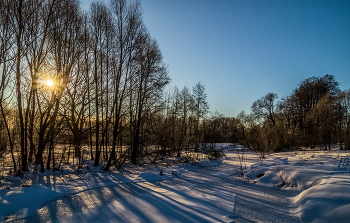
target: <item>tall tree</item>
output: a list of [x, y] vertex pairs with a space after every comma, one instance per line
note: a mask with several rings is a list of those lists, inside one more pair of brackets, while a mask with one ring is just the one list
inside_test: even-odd
[[137, 163], [137, 159], [143, 147], [141, 135], [141, 128], [148, 116], [151, 117], [160, 111], [158, 106], [160, 102], [159, 99], [166, 84], [168, 84], [170, 80], [162, 60], [162, 56], [156, 41], [146, 34], [143, 42], [139, 48], [136, 57], [137, 75], [135, 81], [135, 102], [133, 107], [131, 107], [134, 115], [132, 125], [133, 130], [132, 139], [132, 145], [131, 162], [135, 164]]
[[206, 115], [208, 113], [209, 107], [207, 100], [207, 95], [205, 91], [205, 87], [201, 82], [197, 82], [193, 88], [194, 109], [195, 115], [196, 121], [195, 119], [194, 137], [194, 141], [196, 150], [200, 149], [199, 148], [199, 144], [201, 140], [200, 137], [200, 122]]

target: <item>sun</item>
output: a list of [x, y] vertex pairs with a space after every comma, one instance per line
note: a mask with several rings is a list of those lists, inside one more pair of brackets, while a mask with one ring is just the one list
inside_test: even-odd
[[47, 84], [48, 86], [52, 86], [53, 85], [53, 81], [49, 80], [48, 79]]

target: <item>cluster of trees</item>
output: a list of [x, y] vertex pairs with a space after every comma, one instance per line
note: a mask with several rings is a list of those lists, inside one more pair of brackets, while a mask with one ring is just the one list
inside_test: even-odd
[[274, 93], [269, 93], [254, 102], [251, 107], [251, 112], [248, 114], [243, 111], [235, 117], [224, 117], [217, 112], [206, 117], [200, 122], [201, 130], [200, 142], [202, 146], [211, 145], [217, 143], [239, 143], [256, 152], [259, 157], [263, 159], [269, 153], [295, 149], [301, 147], [315, 149], [331, 149], [334, 144], [342, 150], [350, 150], [350, 89], [341, 91], [338, 83], [333, 76], [328, 74], [322, 77], [311, 77], [301, 81], [297, 88], [289, 95], [278, 100], [278, 95]]
[[[78, 0], [0, 0], [0, 157], [10, 153], [14, 170], [27, 171], [29, 161], [40, 165], [41, 170], [58, 168], [57, 151], [58, 145], [66, 145], [74, 150], [74, 155], [81, 164], [83, 160], [82, 145], [86, 145], [89, 158], [94, 160], [95, 167], [102, 164], [106, 171], [113, 165], [119, 165], [127, 160], [136, 163], [143, 155], [153, 153], [159, 158], [158, 154], [181, 155], [181, 150], [191, 147], [199, 149], [203, 135], [202, 121], [208, 112], [208, 106], [204, 87], [200, 82], [191, 90], [185, 86], [182, 90], [175, 88], [168, 92], [164, 90], [170, 79], [160, 51], [155, 39], [150, 36], [143, 22], [139, 1], [113, 0], [107, 5], [96, 1], [91, 4], [89, 12], [84, 12], [80, 7]], [[66, 146], [58, 152], [64, 157]]]
[[249, 148], [256, 151], [262, 159], [268, 153], [300, 147], [331, 149], [331, 145], [337, 144], [342, 149], [350, 150], [350, 90], [340, 91], [338, 83], [333, 76], [328, 74], [322, 77], [313, 77], [303, 80], [295, 90], [289, 96], [282, 98], [279, 102], [277, 94], [269, 93], [252, 104], [250, 114], [240, 113], [237, 117], [236, 131], [240, 142]]
[[[165, 155], [181, 156], [182, 151], [189, 149], [196, 151], [207, 148], [221, 142], [239, 142], [256, 151], [260, 151], [261, 155], [286, 148], [305, 146], [313, 148], [320, 146], [328, 147], [335, 142], [345, 149], [350, 149], [350, 90], [341, 92], [333, 76], [313, 77], [302, 81], [290, 96], [277, 100], [277, 94], [270, 93], [255, 102], [249, 115], [242, 113], [236, 118], [227, 118], [216, 112], [210, 115], [204, 86], [199, 81], [191, 90], [187, 87], [164, 90], [170, 79], [159, 48], [155, 39], [150, 36], [142, 20], [141, 8], [138, 1], [113, 0], [107, 5], [96, 1], [92, 3], [88, 12], [81, 10], [78, 0], [0, 0], [0, 158], [7, 156], [11, 158], [14, 170], [27, 171], [29, 162], [39, 164], [41, 171], [52, 168], [57, 169], [65, 156], [66, 148], [72, 148], [80, 166], [83, 161], [83, 153], [94, 161], [95, 166], [102, 165], [105, 171], [113, 165], [119, 166], [127, 160], [136, 163], [143, 157], [151, 157], [155, 160]], [[60, 161], [56, 160], [58, 154], [62, 155]], [[58, 150], [59, 145], [66, 145]], [[83, 151], [82, 146], [89, 149]]]

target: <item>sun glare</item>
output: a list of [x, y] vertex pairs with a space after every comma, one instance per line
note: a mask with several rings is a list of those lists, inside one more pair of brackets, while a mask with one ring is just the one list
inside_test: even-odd
[[54, 83], [50, 80], [48, 80], [47, 83], [48, 86], [52, 86], [53, 84]]

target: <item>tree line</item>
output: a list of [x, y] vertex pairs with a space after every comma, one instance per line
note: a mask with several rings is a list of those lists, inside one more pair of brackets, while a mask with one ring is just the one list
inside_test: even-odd
[[250, 113], [241, 112], [236, 118], [231, 120], [231, 136], [235, 142], [239, 142], [255, 152], [263, 160], [268, 153], [290, 150], [301, 147], [313, 149], [331, 149], [334, 144], [342, 150], [350, 150], [350, 89], [344, 91], [340, 91], [339, 84], [332, 75], [327, 75], [320, 77], [311, 77], [301, 81], [297, 88], [289, 95], [278, 100], [278, 95], [274, 93], [269, 93], [257, 100], [252, 104]]
[[185, 151], [203, 152], [212, 157], [220, 156], [220, 152], [214, 149], [216, 143], [240, 143], [255, 151], [263, 157], [268, 153], [302, 146], [314, 148], [318, 147], [329, 148], [333, 144], [339, 144], [342, 149], [350, 149], [350, 95], [349, 90], [341, 91], [333, 76], [313, 77], [302, 81], [292, 94], [277, 101], [278, 95], [270, 93], [253, 103], [250, 114], [240, 113], [236, 118], [225, 117], [218, 112], [210, 113], [204, 85], [199, 82], [192, 88], [166, 88], [170, 81], [169, 74], [156, 41], [149, 33], [143, 21], [141, 5], [138, 1], [112, 0], [107, 4], [96, 1], [91, 4], [87, 12], [81, 9], [79, 0], [0, 0], [0, 158], [10, 157], [14, 171], [27, 171], [29, 163], [39, 165], [41, 171], [59, 169], [62, 161], [68, 161], [72, 155], [81, 167], [85, 159], [94, 160], [94, 165], [107, 170], [112, 166], [121, 167], [124, 162], [129, 161], [135, 164], [145, 159], [155, 161], [165, 156], [182, 156]]
[[332, 75], [328, 74], [320, 77], [315, 76], [302, 80], [289, 96], [282, 97], [279, 101], [277, 93], [269, 93], [254, 102], [252, 105], [249, 114], [243, 111], [235, 117], [224, 117], [217, 113], [209, 117], [202, 122], [203, 128], [203, 143], [209, 143], [217, 142], [226, 143], [239, 143], [253, 151], [263, 160], [267, 155], [274, 152], [289, 151], [299, 148], [319, 149], [328, 150], [335, 146], [342, 150], [350, 150], [350, 89], [341, 91], [338, 83]]

